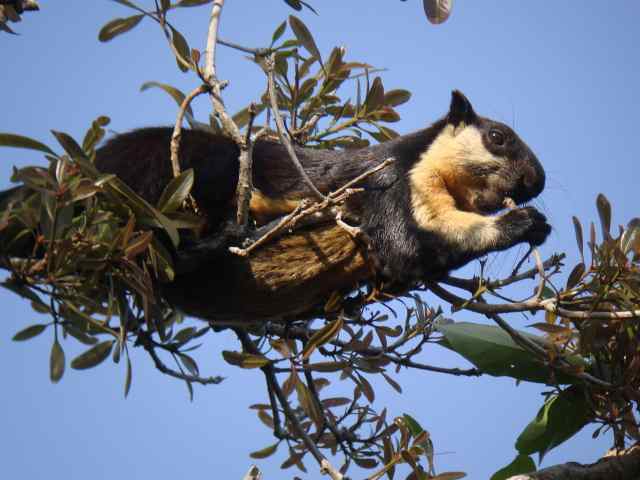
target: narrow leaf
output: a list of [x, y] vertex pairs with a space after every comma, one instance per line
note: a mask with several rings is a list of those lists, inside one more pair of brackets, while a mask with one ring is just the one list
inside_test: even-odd
[[42, 143], [28, 137], [7, 133], [0, 133], [0, 146], [36, 150], [52, 155], [57, 155], [49, 147]]
[[104, 25], [99, 32], [98, 39], [102, 42], [106, 42], [111, 40], [117, 36], [133, 29], [141, 21], [144, 15], [140, 14], [124, 18], [117, 18]]
[[194, 183], [194, 173], [193, 169], [184, 170], [178, 177], [173, 178], [169, 184], [165, 188], [158, 202], [158, 209], [164, 213], [171, 213], [179, 209], [190, 193]]
[[263, 459], [268, 457], [274, 454], [277, 450], [279, 443], [276, 443], [272, 445], [264, 448], [258, 451], [252, 452], [249, 456], [254, 459]]
[[272, 46], [279, 40], [284, 33], [286, 29], [287, 23], [285, 19], [278, 27], [277, 27], [272, 36], [272, 40], [271, 45]]
[[581, 258], [584, 264], [584, 254], [583, 250], [584, 246], [583, 233], [582, 225], [577, 217], [573, 216], [572, 218], [574, 226], [575, 233], [577, 245], [580, 252]]
[[44, 331], [47, 327], [47, 325], [41, 324], [36, 324], [28, 327], [18, 332], [13, 336], [12, 341], [24, 341], [32, 338], [38, 335]]
[[225, 361], [232, 365], [247, 369], [259, 368], [269, 364], [269, 359], [261, 355], [256, 355], [245, 353], [229, 351], [223, 351], [222, 354]]
[[65, 357], [64, 352], [60, 344], [56, 338], [53, 343], [50, 355], [50, 379], [52, 383], [58, 383], [62, 377], [64, 373], [65, 365]]
[[607, 239], [610, 235], [611, 219], [611, 205], [607, 198], [603, 194], [599, 194], [597, 198], [596, 202], [601, 224], [603, 239]]
[[101, 342], [77, 357], [71, 362], [71, 367], [78, 370], [82, 370], [92, 368], [98, 365], [108, 357], [115, 341], [109, 340], [107, 341]]
[[289, 23], [297, 39], [309, 53], [319, 59], [322, 66], [321, 54], [310, 31], [302, 21], [291, 14], [289, 17]]
[[212, 2], [214, 0], [181, 0], [177, 3], [176, 7], [193, 7], [207, 4]]
[[132, 368], [130, 359], [127, 355], [126, 377], [125, 378], [124, 394], [125, 398], [127, 398], [130, 391], [132, 380]]
[[303, 359], [308, 359], [315, 349], [325, 344], [333, 339], [341, 330], [343, 326], [343, 322], [342, 318], [339, 318], [327, 324], [321, 329], [316, 332], [308, 341], [303, 351]]
[[[186, 97], [184, 93], [178, 89], [170, 85], [164, 83], [153, 81], [148, 81], [143, 84], [140, 88], [141, 93], [142, 92], [154, 87], [161, 89], [171, 96], [179, 107]], [[193, 114], [194, 116], [191, 106], [188, 106], [186, 110], [186, 115], [190, 123], [194, 119]]]

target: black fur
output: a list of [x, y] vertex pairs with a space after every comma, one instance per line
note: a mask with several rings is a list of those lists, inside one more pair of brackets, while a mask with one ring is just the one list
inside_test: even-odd
[[[361, 226], [370, 239], [375, 255], [380, 261], [380, 274], [396, 282], [404, 283], [441, 275], [491, 251], [506, 249], [521, 241], [538, 245], [544, 241], [550, 230], [543, 215], [529, 207], [515, 210], [499, 218], [500, 239], [492, 246], [462, 249], [434, 231], [426, 231], [417, 225], [412, 211], [409, 172], [446, 126], [474, 125], [481, 131], [485, 149], [506, 158], [509, 163], [496, 172], [488, 165], [471, 165], [469, 173], [475, 176], [497, 175], [504, 186], [497, 192], [481, 192], [477, 202], [478, 209], [485, 215], [501, 209], [504, 197], [508, 196], [520, 203], [538, 195], [544, 186], [544, 171], [527, 145], [507, 126], [478, 116], [467, 99], [460, 92], [453, 92], [449, 114], [428, 128], [381, 144], [359, 150], [331, 151], [297, 148], [297, 152], [303, 166], [318, 189], [327, 193], [390, 157], [396, 158], [396, 163], [364, 181], [364, 192], [350, 201], [348, 208], [361, 220]], [[202, 131], [185, 130], [182, 135], [180, 156], [182, 169], [194, 168], [196, 174], [193, 195], [199, 206], [206, 212], [212, 232], [235, 212], [234, 194], [238, 177], [238, 147], [228, 138]], [[102, 171], [116, 174], [151, 203], [157, 202], [164, 187], [171, 178], [169, 155], [171, 128], [146, 128], [115, 137], [97, 152], [96, 165]], [[283, 147], [277, 143], [258, 141], [254, 148], [254, 186], [269, 198], [297, 199], [311, 196], [305, 184], [299, 179]], [[224, 242], [214, 234], [209, 241], [204, 240], [186, 253], [190, 262], [196, 265], [203, 259], [219, 253]]]

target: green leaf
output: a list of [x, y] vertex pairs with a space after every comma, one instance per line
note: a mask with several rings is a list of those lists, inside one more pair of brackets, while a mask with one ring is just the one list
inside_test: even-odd
[[274, 454], [277, 450], [279, 443], [279, 442], [264, 448], [258, 451], [252, 452], [249, 456], [254, 459], [263, 459], [268, 457]]
[[24, 341], [33, 338], [43, 332], [47, 327], [47, 325], [41, 324], [36, 324], [28, 327], [18, 332], [13, 336], [12, 341]]
[[9, 133], [0, 133], [0, 146], [36, 150], [52, 155], [57, 156], [49, 147], [42, 143], [28, 137]]
[[270, 360], [262, 355], [257, 355], [240, 352], [227, 351], [223, 351], [222, 354], [225, 361], [232, 365], [247, 369], [260, 368], [268, 364]]
[[493, 474], [490, 480], [506, 480], [516, 475], [530, 473], [536, 471], [535, 461], [526, 455], [518, 455], [510, 464]]
[[77, 357], [71, 362], [71, 367], [78, 370], [82, 370], [92, 368], [103, 362], [110, 354], [114, 341], [109, 340], [107, 341], [101, 342]]
[[604, 194], [598, 194], [596, 202], [601, 224], [603, 239], [607, 239], [610, 235], [611, 221], [611, 205], [607, 198], [606, 198]]
[[535, 419], [525, 428], [516, 441], [516, 448], [521, 454], [526, 455], [538, 452], [541, 460], [547, 452], [573, 436], [583, 428], [591, 420], [590, 407], [581, 388], [573, 386], [557, 395], [550, 396], [539, 411]]
[[55, 136], [59, 143], [71, 158], [75, 159], [80, 158], [84, 159], [87, 158], [86, 154], [76, 141], [69, 135], [63, 132], [52, 130], [51, 129], [51, 133]]
[[[509, 334], [497, 326], [460, 322], [456, 323], [438, 325], [438, 329], [444, 336], [447, 341], [440, 344], [458, 353], [464, 357], [485, 373], [495, 376], [506, 376], [522, 380], [539, 383], [548, 383], [552, 377], [551, 369], [532, 357], [531, 354], [515, 343]], [[575, 378], [556, 371], [554, 379], [561, 384], [567, 384], [575, 382]], [[545, 339], [519, 330], [520, 334], [541, 345], [546, 343]], [[567, 360], [575, 365], [586, 365], [583, 359], [577, 356], [567, 357]]]
[[567, 281], [566, 289], [569, 290], [576, 286], [583, 276], [585, 272], [585, 263], [578, 263], [573, 269], [570, 274]]
[[176, 7], [193, 7], [207, 4], [212, 2], [214, 0], [181, 0], [177, 3]]
[[411, 415], [407, 414], [403, 414], [404, 420], [409, 430], [414, 438], [421, 434], [425, 430]]
[[184, 170], [178, 177], [173, 178], [169, 184], [165, 188], [158, 202], [158, 208], [163, 214], [171, 213], [179, 209], [190, 193], [194, 182], [194, 173], [193, 169]]
[[281, 38], [284, 33], [286, 29], [287, 23], [285, 19], [278, 27], [277, 27], [272, 36], [272, 40], [271, 45], [272, 46]]
[[577, 245], [580, 252], [581, 258], [584, 264], [584, 254], [583, 250], [584, 246], [582, 225], [577, 217], [573, 216], [572, 218], [574, 226], [575, 233]]
[[[140, 91], [142, 92], [154, 87], [161, 89], [171, 96], [179, 107], [185, 99], [185, 94], [178, 89], [170, 85], [164, 83], [153, 81], [146, 82], [140, 87]], [[191, 106], [188, 106], [185, 112], [187, 119], [190, 124], [194, 119], [194, 115]]]
[[104, 25], [99, 32], [98, 39], [102, 42], [107, 42], [119, 35], [127, 32], [135, 27], [141, 21], [144, 16], [143, 14], [139, 14], [124, 18], [117, 18]]
[[65, 365], [65, 357], [64, 352], [60, 344], [57, 339], [53, 343], [50, 355], [50, 379], [52, 383], [58, 383], [62, 377], [64, 373]]
[[[189, 69], [187, 65], [191, 63], [190, 62], [190, 58], [191, 58], [189, 45], [184, 36], [177, 30], [172, 27], [170, 27], [172, 34], [172, 43], [176, 49], [177, 53], [181, 58], [176, 57], [177, 64], [180, 70], [184, 72], [188, 71]], [[183, 63], [186, 62], [187, 66]]]
[[302, 21], [291, 14], [289, 17], [289, 23], [297, 39], [308, 52], [319, 60], [322, 66], [321, 54], [310, 31]]
[[127, 355], [127, 362], [126, 373], [124, 391], [124, 395], [126, 399], [130, 391], [132, 380], [132, 368], [130, 359]]
[[407, 90], [401, 89], [396, 89], [388, 91], [384, 95], [384, 104], [394, 107], [405, 103], [409, 101], [411, 97], [411, 93]]
[[366, 111], [370, 113], [374, 112], [380, 108], [384, 103], [384, 88], [380, 77], [376, 77], [373, 82], [367, 94], [364, 104]]
[[325, 344], [335, 338], [341, 330], [344, 323], [341, 317], [327, 324], [323, 328], [314, 333], [307, 343], [302, 353], [303, 359], [308, 359], [315, 349]]

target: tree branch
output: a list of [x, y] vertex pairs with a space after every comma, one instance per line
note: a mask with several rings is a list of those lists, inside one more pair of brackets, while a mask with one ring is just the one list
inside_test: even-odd
[[554, 466], [532, 473], [510, 477], [508, 480], [627, 480], [637, 480], [640, 476], [640, 447], [637, 445], [629, 449], [618, 454], [614, 453], [606, 456], [597, 462], [589, 465], [583, 465], [572, 462]]
[[268, 90], [271, 106], [279, 137], [281, 142], [285, 147], [293, 164], [302, 179], [307, 185], [316, 198], [321, 201], [325, 200], [325, 196], [317, 189], [301, 165], [290, 139], [285, 133], [285, 127], [279, 109], [275, 84], [274, 72], [275, 64], [275, 55], [272, 53], [270, 57], [264, 59], [264, 63], [268, 79]]
[[201, 94], [208, 92], [210, 88], [206, 85], [201, 85], [189, 93], [182, 102], [179, 109], [171, 139], [170, 149], [172, 170], [174, 178], [180, 175], [179, 150], [181, 138], [182, 125], [186, 111], [194, 98]]

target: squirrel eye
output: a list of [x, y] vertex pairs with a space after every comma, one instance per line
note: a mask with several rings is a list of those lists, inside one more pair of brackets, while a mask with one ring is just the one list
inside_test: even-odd
[[495, 145], [500, 146], [504, 145], [505, 141], [505, 137], [503, 133], [498, 130], [490, 130], [488, 135], [491, 142]]

